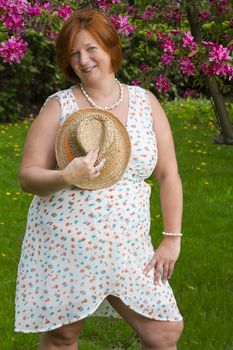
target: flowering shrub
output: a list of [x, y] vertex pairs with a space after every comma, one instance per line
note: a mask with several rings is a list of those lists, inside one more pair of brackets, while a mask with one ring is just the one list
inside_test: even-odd
[[[219, 79], [232, 80], [233, 76], [232, 55], [233, 50], [232, 35], [233, 22], [230, 16], [232, 6], [229, 0], [218, 0], [204, 1], [198, 5], [199, 19], [204, 29], [203, 40], [199, 43], [195, 42], [188, 25], [186, 7], [189, 2], [185, 0], [159, 0], [153, 5], [128, 6], [127, 1], [115, 0], [93, 0], [91, 1], [79, 1], [78, 9], [84, 6], [96, 7], [109, 14], [113, 24], [120, 34], [125, 55], [125, 63], [123, 71], [124, 80], [138, 85], [140, 84], [147, 88], [155, 88], [160, 93], [175, 93], [177, 83], [192, 78], [195, 84], [201, 87], [200, 78], [200, 72], [208, 75], [215, 76]], [[77, 7], [77, 1], [73, 0], [55, 1], [0, 0], [1, 33], [0, 55], [5, 64], [21, 63], [27, 51], [28, 46], [25, 40], [25, 33], [32, 29], [36, 32], [43, 32], [49, 41], [53, 41], [56, 37], [58, 31], [63, 22]], [[224, 35], [219, 35], [224, 29]], [[219, 21], [220, 16], [223, 20]]]
[[21, 38], [16, 38], [13, 36], [11, 36], [10, 39], [9, 39], [1, 44], [0, 49], [0, 53], [3, 58], [4, 58], [4, 62], [6, 62], [13, 63], [15, 60], [17, 63], [21, 63], [21, 56], [22, 58], [25, 54], [27, 49], [27, 43]]

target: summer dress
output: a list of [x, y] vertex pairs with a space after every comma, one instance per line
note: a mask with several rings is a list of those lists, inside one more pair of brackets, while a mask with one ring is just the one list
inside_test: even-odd
[[[153, 173], [157, 160], [157, 146], [152, 124], [151, 108], [146, 91], [139, 87], [129, 85], [129, 109], [126, 127], [130, 136], [132, 149], [129, 163], [123, 177], [113, 186], [99, 190], [84, 190], [70, 186], [48, 196], [34, 196], [29, 209], [27, 225], [18, 269], [15, 316], [15, 332], [44, 332], [84, 318], [90, 315], [120, 317], [105, 298], [110, 294], [120, 298], [125, 304], [138, 313], [152, 319], [174, 321], [182, 320], [169, 282], [154, 285], [154, 273], [153, 268], [145, 277], [143, 270], [154, 254], [150, 233], [150, 202], [151, 186], [144, 181]], [[61, 124], [72, 113], [78, 109], [71, 87], [52, 95], [48, 99], [57, 98], [61, 106]]]

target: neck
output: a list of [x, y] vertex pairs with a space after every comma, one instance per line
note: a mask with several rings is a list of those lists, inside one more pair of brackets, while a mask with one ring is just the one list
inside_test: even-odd
[[115, 79], [115, 77], [113, 74], [112, 76], [98, 82], [94, 83], [89, 83], [82, 82], [82, 84], [84, 88], [88, 93], [88, 94], [91, 98], [98, 99], [106, 98], [110, 96], [115, 90], [118, 92], [118, 85]]
[[[92, 107], [98, 108], [106, 110], [111, 110], [119, 106], [123, 99], [123, 90], [122, 86], [119, 82], [119, 81], [114, 78], [114, 80], [106, 82], [102, 82], [101, 86], [96, 91], [96, 87], [92, 87], [92, 92], [95, 92], [96, 95], [92, 96], [90, 96], [90, 92], [91, 91], [87, 92], [84, 87], [83, 84], [80, 84], [80, 88], [83, 94]], [[116, 92], [116, 91], [116, 86], [117, 84], [118, 92]], [[103, 106], [103, 99], [105, 103]], [[100, 103], [99, 104], [96, 102], [100, 101]]]

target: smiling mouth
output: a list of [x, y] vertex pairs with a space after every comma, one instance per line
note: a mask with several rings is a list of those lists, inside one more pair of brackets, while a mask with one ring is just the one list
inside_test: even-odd
[[93, 67], [89, 67], [84, 69], [84, 68], [80, 70], [84, 73], [88, 73], [92, 71], [96, 66], [91, 66]]

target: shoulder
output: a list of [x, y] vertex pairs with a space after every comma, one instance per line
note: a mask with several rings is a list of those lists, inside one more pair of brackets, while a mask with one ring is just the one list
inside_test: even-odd
[[56, 107], [59, 108], [61, 107], [63, 102], [68, 96], [71, 90], [71, 87], [63, 90], [60, 90], [50, 95], [46, 98], [44, 103], [41, 109], [41, 111], [45, 109], [45, 108], [48, 109]]
[[160, 118], [166, 118], [166, 115], [164, 110], [161, 104], [155, 95], [149, 90], [147, 90], [145, 89], [146, 94], [151, 107], [153, 118], [154, 119], [156, 118], [157, 120], [160, 116]]
[[152, 92], [140, 86], [136, 85], [128, 85], [128, 88], [135, 92], [136, 93], [142, 96], [147, 98], [148, 99], [149, 99], [150, 104], [154, 104], [155, 103], [159, 104], [159, 102], [158, 100]]
[[128, 85], [129, 93], [130, 91], [131, 98], [135, 100], [135, 102], [140, 103], [146, 103], [147, 105], [150, 104], [148, 100], [148, 97], [147, 90], [141, 87], [142, 86], [134, 85]]
[[170, 136], [171, 132], [171, 128], [170, 125], [169, 120], [162, 106], [156, 96], [150, 91], [145, 89], [145, 91], [148, 97], [149, 105], [150, 103], [152, 117], [154, 130], [157, 137], [161, 137], [158, 135], [163, 135], [167, 132]]
[[129, 89], [135, 92], [140, 94], [144, 94], [145, 95], [146, 90], [140, 86], [138, 85], [127, 85]]
[[145, 91], [151, 104], [154, 105], [158, 105], [162, 106], [161, 105], [159, 101], [153, 93], [149, 90], [145, 89]]
[[59, 100], [66, 96], [68, 95], [66, 94], [69, 94], [72, 88], [72, 87], [62, 90], [60, 90], [50, 95], [46, 98], [45, 102], [49, 101], [53, 99], [55, 99]]

